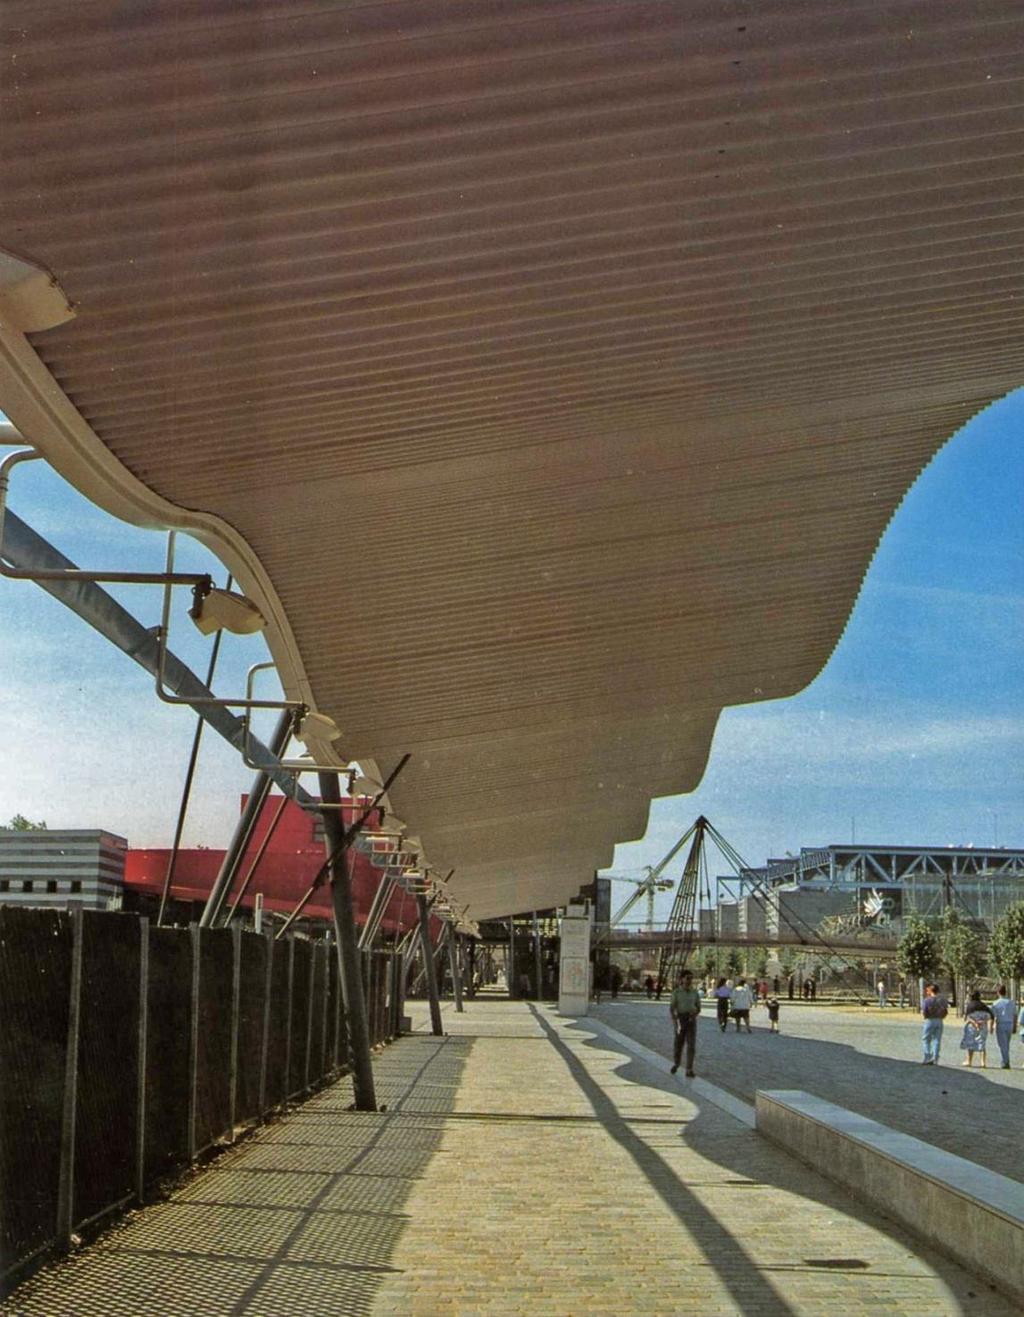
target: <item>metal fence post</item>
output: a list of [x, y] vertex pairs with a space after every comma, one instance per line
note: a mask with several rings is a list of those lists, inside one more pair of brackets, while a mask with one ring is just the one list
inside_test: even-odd
[[396, 950], [392, 952], [391, 963], [392, 989], [392, 1036], [396, 1038], [400, 1036], [403, 1010], [403, 999], [402, 995], [404, 958], [400, 952]]
[[375, 987], [375, 964], [372, 953], [360, 951], [361, 969], [363, 977], [367, 1019], [367, 1035], [371, 1049], [378, 1040], [376, 1036], [377, 1032]]
[[233, 969], [232, 984], [230, 1059], [229, 1082], [229, 1124], [227, 1133], [230, 1141], [234, 1142], [237, 1110], [238, 1064], [239, 1046], [241, 973], [242, 928], [236, 923], [232, 928]]
[[340, 1052], [341, 1048], [341, 1032], [343, 1016], [343, 999], [340, 970], [336, 968], [336, 988], [334, 1000], [333, 1068], [336, 1074], [341, 1068]]
[[189, 1078], [188, 1107], [188, 1156], [190, 1162], [195, 1160], [197, 1153], [197, 1126], [199, 1026], [201, 929], [198, 924], [192, 923], [189, 928], [192, 959], [191, 971]]
[[324, 975], [321, 1041], [321, 1072], [319, 1077], [322, 1081], [327, 1078], [330, 1068], [328, 1061], [328, 1031], [329, 1021], [328, 1008], [330, 993], [330, 969], [329, 948], [326, 943], [318, 943], [317, 947], [323, 949]]
[[71, 953], [69, 1007], [65, 1057], [65, 1070], [56, 1227], [57, 1243], [68, 1249], [71, 1244], [73, 1223], [74, 1169], [76, 1140], [77, 1096], [83, 950], [83, 910], [78, 906], [71, 912]]
[[317, 947], [314, 942], [311, 946], [309, 976], [305, 1051], [304, 1074], [304, 1091], [308, 1093], [311, 1081], [311, 1069], [314, 1003], [316, 978]]
[[136, 1138], [136, 1197], [141, 1204], [144, 1200], [145, 1179], [147, 1068], [149, 952], [150, 946], [148, 918], [142, 916], [139, 920], [140, 945], [139, 1002], [137, 1056], [137, 1115]]
[[265, 937], [267, 945], [267, 953], [265, 977], [265, 993], [263, 1007], [263, 1023], [261, 1045], [258, 1105], [258, 1113], [261, 1120], [265, 1117], [267, 1109], [267, 1101], [266, 1097], [271, 1021], [273, 970], [275, 939], [272, 931], [268, 931]]
[[292, 1016], [293, 1008], [295, 947], [294, 935], [289, 935], [288, 942], [287, 993], [287, 1004], [284, 1071], [284, 1099], [286, 1102], [291, 1095]]

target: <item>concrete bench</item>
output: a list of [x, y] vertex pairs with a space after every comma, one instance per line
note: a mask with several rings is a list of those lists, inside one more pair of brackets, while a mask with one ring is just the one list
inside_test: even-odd
[[887, 1215], [1024, 1305], [1024, 1184], [799, 1090], [775, 1090], [756, 1093], [756, 1126], [759, 1132], [873, 1207]]

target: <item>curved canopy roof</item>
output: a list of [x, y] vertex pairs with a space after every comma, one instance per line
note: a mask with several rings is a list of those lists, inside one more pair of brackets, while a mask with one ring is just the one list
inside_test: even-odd
[[0, 246], [52, 272], [76, 313], [59, 324], [9, 279], [0, 335], [0, 405], [61, 470], [112, 512], [192, 530], [217, 548], [270, 618], [269, 639], [287, 690], [336, 719], [346, 757], [414, 755], [391, 796], [473, 917], [559, 903], [611, 857], [613, 843], [643, 834], [650, 797], [696, 787], [722, 706], [792, 694], [815, 676], [836, 644], [879, 536], [920, 467], [973, 412], [1021, 381], [1022, 10], [1017, 0], [963, 7], [918, 0], [608, 3], [563, 0], [343, 3], [303, 0], [9, 1], [5, 6]]

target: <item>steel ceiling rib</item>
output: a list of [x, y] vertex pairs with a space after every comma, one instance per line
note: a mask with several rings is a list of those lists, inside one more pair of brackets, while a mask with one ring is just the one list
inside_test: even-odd
[[343, 728], [345, 750], [383, 760], [414, 752], [393, 797], [476, 917], [561, 901], [645, 821], [649, 797], [696, 786], [721, 707], [795, 692], [819, 671], [839, 637], [878, 539], [907, 487], [949, 435], [1022, 378], [1021, 289], [1024, 10], [1013, 0], [968, 9], [909, 0], [690, 0], [622, 5], [569, 0], [335, 3], [294, 0], [162, 0], [129, 9], [110, 0], [6, 5], [0, 104], [8, 150], [0, 181], [0, 244], [51, 269], [79, 314], [30, 341], [105, 452], [153, 492], [152, 519], [211, 518], [249, 546], [277, 605], [272, 640], [294, 657], [290, 673]]

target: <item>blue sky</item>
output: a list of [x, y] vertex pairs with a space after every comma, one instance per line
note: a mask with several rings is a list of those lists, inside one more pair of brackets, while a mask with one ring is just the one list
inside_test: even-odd
[[[947, 444], [908, 493], [879, 548], [851, 620], [828, 666], [811, 686], [793, 699], [729, 709], [721, 717], [705, 778], [696, 793], [655, 801], [646, 839], [617, 848], [615, 868], [626, 872], [657, 861], [701, 812], [752, 862], [832, 841], [916, 844], [1024, 845], [1024, 520], [1020, 509], [1024, 480], [1024, 389], [985, 411]], [[31, 583], [0, 582], [0, 821], [18, 812], [57, 826], [107, 827], [138, 845], [166, 845], [171, 838], [193, 726], [191, 713], [159, 703], [149, 677]], [[100, 513], [39, 462], [15, 470], [10, 507], [82, 566], [161, 569], [164, 535], [125, 526]], [[185, 843], [221, 846], [228, 838], [248, 776], [232, 750], [207, 733]], [[267, 656], [261, 639], [226, 637], [219, 691], [242, 692], [247, 665]], [[204, 672], [209, 645], [186, 621], [184, 593], [175, 611], [172, 646], [196, 671]], [[115, 592], [148, 626], [159, 621], [160, 590], [140, 586]], [[181, 565], [224, 572], [200, 547], [182, 539]]]

